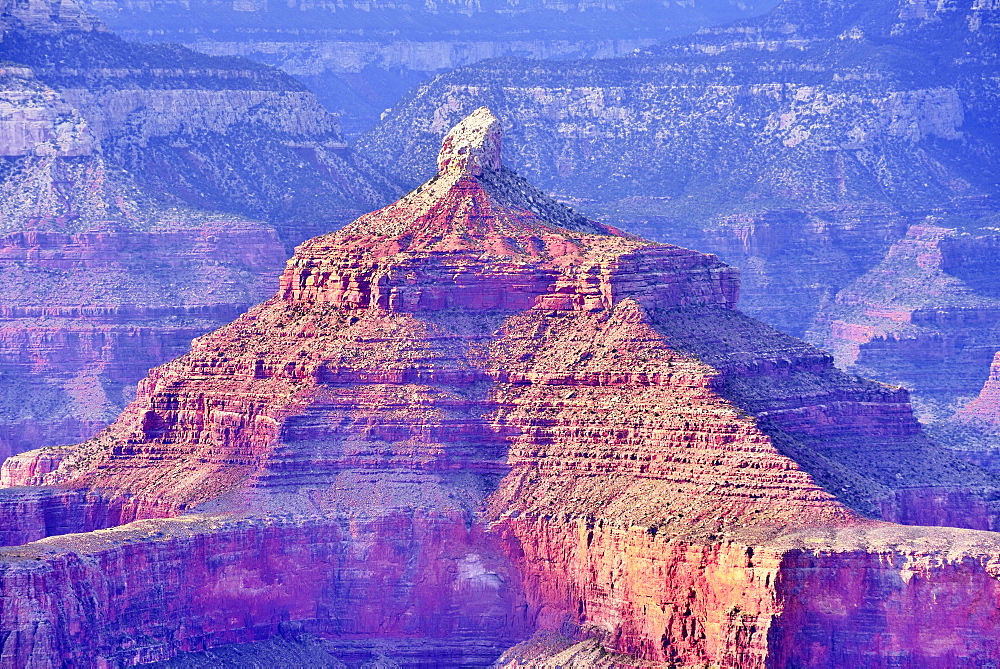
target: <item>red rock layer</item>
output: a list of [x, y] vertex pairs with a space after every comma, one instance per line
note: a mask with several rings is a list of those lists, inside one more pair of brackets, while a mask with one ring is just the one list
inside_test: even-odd
[[[996, 631], [996, 534], [941, 529], [927, 547], [908, 529], [867, 520], [863, 515], [994, 527], [991, 478], [926, 441], [909, 411], [906, 393], [841, 374], [828, 356], [735, 312], [736, 274], [711, 257], [622, 235], [562, 209], [500, 166], [497, 121], [483, 109], [452, 131], [441, 154], [438, 177], [395, 204], [301, 246], [286, 270], [277, 296], [194, 343], [188, 355], [152, 371], [116, 423], [86, 444], [21, 453], [4, 465], [0, 500], [0, 524], [13, 521], [9, 542], [139, 520], [122, 528], [47, 539], [5, 552], [0, 564], [3, 657], [12, 663], [97, 656], [109, 662], [162, 659], [180, 651], [265, 638], [287, 629], [321, 633], [361, 660], [374, 640], [387, 640], [409, 664], [429, 647], [451, 646], [453, 664], [499, 652], [538, 629], [601, 637], [609, 649], [650, 663], [755, 667], [812, 658], [862, 667], [883, 656], [918, 662], [1000, 660], [986, 643], [958, 648], [958, 633], [985, 639]], [[931, 487], [960, 509], [924, 508]], [[934, 589], [955, 595], [934, 607]], [[948, 625], [947, 619], [973, 611], [967, 622]], [[845, 602], [843, 616], [823, 602]]]
[[[848, 529], [805, 532], [779, 539], [761, 536], [711, 543], [680, 541], [661, 534], [583, 523], [561, 529], [557, 523], [538, 521], [514, 530], [536, 538], [524, 547], [525, 588], [529, 595], [529, 614], [538, 627], [551, 630], [581, 629], [585, 635], [600, 639], [606, 648], [639, 660], [634, 666], [808, 667], [977, 667], [995, 661], [995, 633], [999, 592], [996, 534], [869, 524]], [[544, 654], [524, 659], [538, 667], [549, 658]], [[633, 666], [623, 658], [611, 666]], [[948, 552], [962, 545], [960, 556]]]

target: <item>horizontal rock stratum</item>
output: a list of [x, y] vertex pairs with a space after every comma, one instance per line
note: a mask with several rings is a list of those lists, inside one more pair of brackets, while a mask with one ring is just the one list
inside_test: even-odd
[[300, 246], [286, 267], [277, 295], [215, 332], [199, 337], [188, 354], [152, 371], [118, 421], [87, 443], [22, 453], [4, 463], [0, 496], [0, 661], [21, 666], [133, 664], [272, 638], [322, 638], [325, 650], [352, 666], [386, 656], [405, 666], [518, 666], [573, 662], [578, 666], [869, 667], [974, 667], [1000, 662], [1000, 540], [996, 485], [990, 475], [925, 439], [902, 391], [838, 372], [828, 355], [739, 313], [737, 272], [709, 255], [643, 240], [585, 219], [547, 197], [502, 164], [499, 122], [482, 108], [458, 124], [444, 140], [435, 177], [396, 203]]

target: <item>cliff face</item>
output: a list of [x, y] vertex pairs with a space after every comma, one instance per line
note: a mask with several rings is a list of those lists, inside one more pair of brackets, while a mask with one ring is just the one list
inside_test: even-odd
[[0, 157], [3, 173], [0, 196], [0, 338], [0, 458], [41, 446], [82, 442], [110, 423], [133, 396], [135, 385], [152, 367], [186, 352], [192, 338], [227, 322], [271, 291], [285, 253], [274, 230], [257, 223], [186, 209], [163, 210], [138, 188], [132, 178], [110, 164], [83, 113], [23, 68], [6, 68], [0, 100], [5, 119], [0, 125]]
[[[432, 653], [448, 666], [483, 665], [495, 659], [557, 655], [658, 666], [707, 663], [723, 666], [972, 666], [996, 661], [997, 588], [998, 520], [993, 477], [926, 440], [909, 410], [907, 393], [839, 373], [828, 355], [736, 312], [738, 274], [711, 256], [647, 241], [592, 222], [551, 200], [502, 164], [498, 120], [481, 108], [450, 131], [439, 154], [437, 175], [402, 200], [299, 247], [273, 298], [195, 343], [188, 354], [151, 372], [116, 423], [87, 443], [22, 453], [3, 465], [0, 525], [9, 529], [0, 561], [0, 657], [17, 665], [99, 658], [109, 663], [149, 662], [272, 637], [325, 639], [322, 651], [354, 665], [387, 656], [407, 666]], [[908, 528], [885, 520], [950, 528]]]
[[260, 219], [275, 227], [288, 249], [311, 236], [334, 229], [390, 198], [397, 190], [347, 148], [337, 120], [301, 84], [277, 70], [239, 58], [212, 58], [176, 45], [135, 45], [103, 30], [84, 30], [61, 14], [52, 14], [48, 30], [24, 24], [13, 10], [0, 16], [4, 32], [0, 47], [0, 58], [30, 68], [37, 80], [56, 91], [84, 122], [109, 164], [131, 174], [149, 196], [161, 205], [196, 207]]
[[86, 0], [84, 8], [103, 18], [119, 35], [139, 41], [177, 42], [211, 55], [242, 56], [283, 69], [316, 91], [325, 106], [342, 118], [346, 132], [353, 136], [374, 126], [385, 109], [413, 87], [439, 72], [491, 58], [516, 56], [535, 59], [600, 58], [620, 56], [678, 34], [688, 34], [700, 28], [760, 12], [777, 3], [773, 0], [740, 3], [729, 0], [693, 0], [677, 3], [644, 3], [633, 0], [568, 2], [508, 1], [415, 3], [375, 1], [326, 3], [304, 2], [276, 3], [240, 0], [224, 3], [213, 0], [178, 3], [171, 0], [149, 2]]
[[272, 293], [288, 248], [315, 233], [335, 228], [383, 199], [389, 185], [371, 178], [346, 148], [336, 120], [300, 85], [272, 69], [237, 59], [212, 59], [176, 46], [150, 47], [125, 43], [69, 1], [9, 3], [0, 9], [0, 58], [8, 63], [0, 71], [0, 322], [0, 458], [41, 446], [83, 442], [111, 422], [134, 395], [135, 385], [153, 367], [186, 352], [192, 339], [216, 328]]
[[1000, 471], [1000, 392], [1000, 351], [994, 357], [989, 368], [989, 375], [978, 394], [962, 405], [951, 415], [930, 425], [929, 430], [939, 442], [954, 450], [960, 456], [988, 470], [996, 472]]
[[403, 178], [421, 179], [439, 138], [454, 120], [481, 104], [489, 104], [510, 129], [517, 170], [598, 218], [652, 238], [711, 251], [744, 271], [743, 309], [792, 334], [803, 336], [821, 304], [879, 262], [890, 246], [931, 209], [973, 219], [995, 210], [997, 137], [993, 123], [1000, 99], [996, 85], [998, 9], [968, 0], [916, 12], [910, 1], [883, 0], [879, 2], [783, 3], [767, 15], [717, 28], [619, 59], [544, 63], [514, 59], [460, 68], [411, 91], [359, 145], [378, 163]]
[[891, 247], [883, 261], [840, 292], [820, 312], [808, 338], [833, 353], [841, 366], [868, 377], [910, 388], [924, 416], [929, 420], [949, 418], [960, 404], [979, 391], [985, 381], [995, 352], [1000, 348], [1000, 304], [997, 291], [991, 284], [995, 271], [996, 236], [964, 233], [931, 222], [911, 227], [906, 236]]

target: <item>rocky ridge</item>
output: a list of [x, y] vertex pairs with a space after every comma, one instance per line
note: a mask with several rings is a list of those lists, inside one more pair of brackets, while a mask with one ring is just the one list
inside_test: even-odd
[[649, 3], [632, 0], [609, 2], [562, 2], [510, 1], [409, 3], [376, 1], [327, 3], [299, 2], [284, 3], [195, 1], [181, 3], [165, 0], [150, 2], [85, 0], [84, 7], [107, 22], [119, 35], [138, 41], [177, 42], [211, 55], [240, 56], [281, 68], [316, 91], [325, 106], [343, 119], [347, 133], [353, 136], [376, 125], [380, 115], [408, 90], [439, 72], [491, 58], [517, 56], [535, 59], [602, 58], [621, 56], [675, 35], [690, 33], [702, 27], [761, 12], [776, 1], [693, 0], [684, 2]]
[[627, 57], [596, 61], [544, 62], [510, 59], [482, 63], [445, 74], [403, 98], [359, 144], [377, 163], [402, 178], [422, 180], [440, 137], [455, 120], [486, 103], [501, 117], [517, 150], [514, 167], [543, 188], [591, 215], [647, 237], [711, 251], [744, 271], [743, 309], [795, 336], [804, 336], [821, 305], [880, 262], [893, 243], [932, 212], [944, 221], [980, 219], [996, 211], [998, 148], [995, 124], [1000, 96], [996, 84], [998, 10], [991, 4], [970, 0], [934, 5], [904, 1], [813, 3], [792, 0], [759, 17], [709, 29]]
[[[111, 664], [153, 661], [271, 637], [324, 637], [323, 651], [353, 666], [385, 655], [405, 666], [431, 654], [450, 666], [487, 665], [513, 646], [505, 659], [565, 654], [657, 666], [707, 664], [727, 666], [973, 666], [996, 662], [999, 539], [993, 477], [926, 440], [910, 411], [906, 392], [839, 373], [828, 355], [736, 312], [739, 276], [713, 256], [642, 240], [561, 209], [502, 166], [498, 119], [480, 108], [447, 133], [432, 179], [396, 203], [300, 246], [286, 268], [276, 296], [195, 343], [187, 355], [152, 371], [114, 425], [85, 444], [32, 451], [5, 462], [0, 507], [9, 546], [0, 551], [0, 656], [18, 664], [99, 658]], [[556, 633], [584, 644], [573, 650]]]

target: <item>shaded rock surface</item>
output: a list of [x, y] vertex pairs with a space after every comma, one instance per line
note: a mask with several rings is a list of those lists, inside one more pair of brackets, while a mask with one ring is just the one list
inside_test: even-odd
[[841, 291], [821, 310], [808, 338], [833, 353], [840, 366], [871, 378], [910, 388], [925, 420], [946, 420], [984, 385], [994, 353], [1000, 349], [1000, 296], [995, 285], [997, 235], [972, 234], [941, 226], [933, 219], [911, 227], [904, 238], [892, 246], [882, 262]]
[[0, 658], [22, 664], [101, 658], [111, 664], [164, 661], [176, 655], [271, 638], [324, 638], [323, 651], [354, 667], [386, 657], [406, 667], [432, 656], [443, 666], [486, 666], [514, 647], [503, 662], [550, 653], [579, 663], [629, 655], [644, 666], [981, 666], [1000, 661], [995, 643], [1000, 597], [997, 497], [993, 476], [927, 440], [910, 411], [906, 392], [838, 372], [830, 356], [737, 312], [738, 275], [714, 257], [638, 238], [578, 217], [540, 195], [502, 165], [498, 120], [481, 108], [446, 135], [435, 177], [397, 202], [301, 246], [286, 267], [276, 296], [195, 342], [188, 354], [151, 372], [116, 423], [87, 443], [22, 453], [3, 464], [0, 526], [17, 528], [0, 552]]
[[927, 429], [937, 441], [947, 446], [966, 459], [994, 472], [1000, 472], [1000, 351], [993, 358], [988, 376], [979, 394], [963, 405], [950, 417], [931, 424]]
[[679, 34], [689, 34], [699, 28], [758, 13], [774, 5], [776, 1], [693, 0], [661, 3], [638, 0], [569, 2], [494, 0], [471, 2], [387, 2], [383, 0], [359, 2], [281, 2], [196, 0], [192, 2], [113, 0], [85, 0], [84, 7], [106, 20], [118, 34], [136, 41], [177, 42], [211, 55], [242, 56], [283, 69], [313, 89], [326, 107], [341, 117], [346, 132], [353, 136], [374, 126], [382, 113], [413, 87], [439, 72], [491, 58], [515, 56], [537, 59], [602, 58], [621, 56]]
[[72, 105], [111, 165], [129, 172], [157, 202], [171, 206], [193, 206], [263, 220], [277, 229], [289, 251], [300, 241], [340, 226], [398, 194], [397, 189], [347, 148], [336, 117], [325, 110], [303, 85], [278, 70], [240, 58], [209, 57], [174, 44], [152, 45], [129, 43], [99, 27], [84, 29], [76, 18], [83, 13], [72, 0], [63, 0], [42, 25], [21, 19], [20, 5], [12, 4], [0, 17], [0, 59], [29, 68], [39, 81], [58, 92], [65, 104]]

